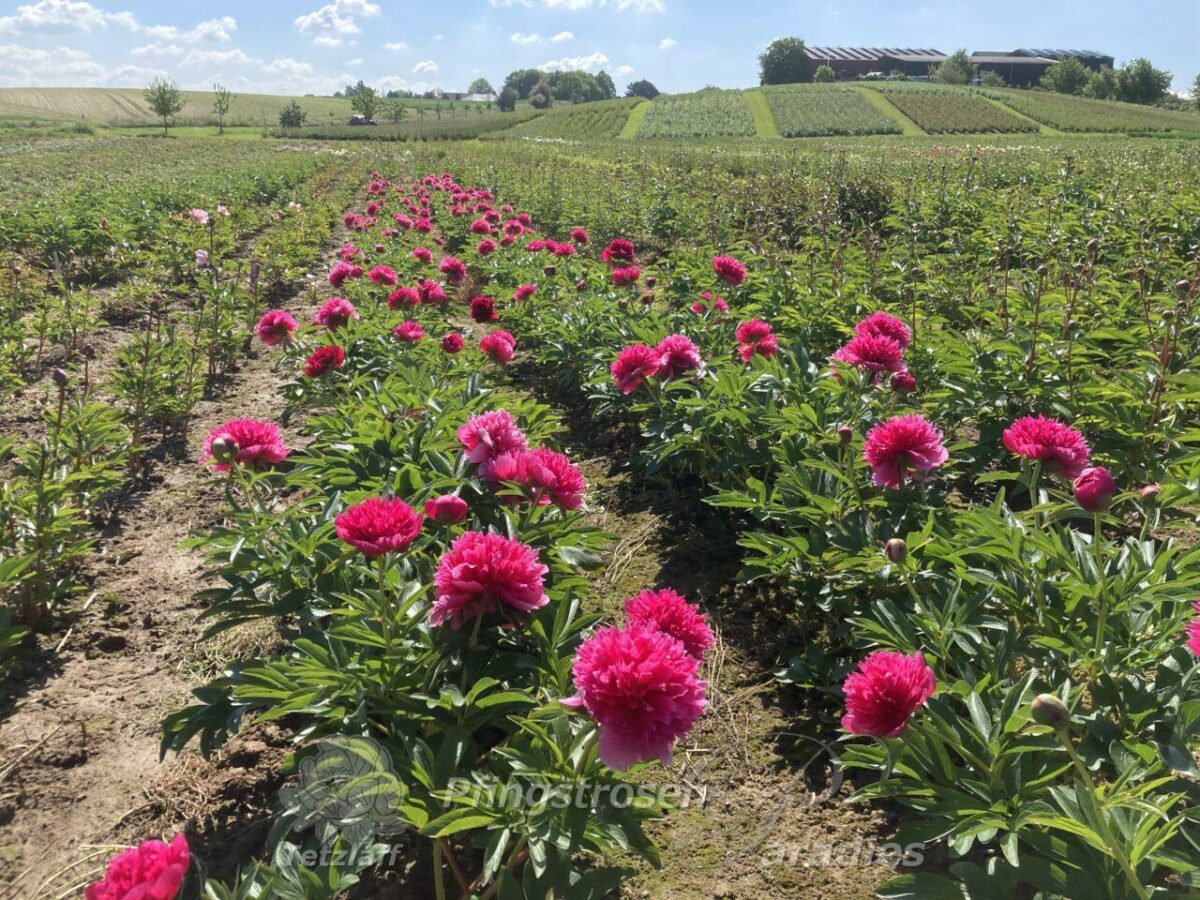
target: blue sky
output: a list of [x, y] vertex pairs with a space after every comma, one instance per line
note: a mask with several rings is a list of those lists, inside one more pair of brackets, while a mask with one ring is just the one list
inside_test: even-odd
[[478, 75], [498, 86], [507, 72], [518, 67], [607, 70], [622, 88], [631, 79], [648, 78], [664, 91], [688, 91], [705, 86], [744, 87], [756, 83], [758, 52], [776, 36], [797, 35], [814, 45], [965, 47], [971, 50], [1006, 50], [1022, 47], [1070, 47], [1105, 51], [1121, 62], [1142, 55], [1173, 72], [1175, 90], [1187, 89], [1200, 68], [1194, 40], [1200, 32], [1199, 0], [1015, 0], [987, 3], [947, 0], [904, 3], [870, 0], [838, 3], [696, 0], [328, 0], [147, 2], [143, 0], [0, 0], [0, 86], [140, 86], [160, 73], [174, 78], [184, 87], [207, 88], [217, 80], [239, 92], [328, 93], [359, 77], [381, 88], [461, 90]]

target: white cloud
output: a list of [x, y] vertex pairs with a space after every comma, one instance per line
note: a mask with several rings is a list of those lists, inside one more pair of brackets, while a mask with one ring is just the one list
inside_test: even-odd
[[217, 65], [221, 66], [250, 64], [260, 62], [241, 50], [236, 48], [228, 50], [190, 50], [180, 63], [181, 66], [189, 67], [196, 66]]
[[165, 25], [148, 26], [140, 30], [149, 37], [171, 41], [178, 40], [190, 43], [205, 41], [220, 42], [227, 42], [231, 40], [238, 27], [235, 19], [229, 15], [200, 22], [189, 31], [183, 31], [175, 26]]
[[364, 61], [362, 58], [356, 58], [345, 61], [347, 66], [356, 67], [363, 65]]
[[516, 32], [511, 35], [510, 40], [514, 43], [522, 45], [532, 44], [540, 42], [541, 38], [538, 33], [526, 33]]
[[619, 76], [626, 76], [633, 73], [635, 71], [634, 67], [627, 65], [622, 65], [614, 69], [614, 73]]
[[592, 72], [597, 71], [611, 62], [608, 56], [600, 52], [595, 52], [586, 56], [572, 57], [564, 57], [558, 60], [550, 60], [538, 67], [546, 71], [587, 71]]
[[594, 4], [595, 0], [543, 0], [543, 4], [548, 8], [555, 9], [564, 9], [570, 11], [577, 11], [591, 8]]
[[373, 17], [380, 14], [382, 8], [369, 0], [334, 0], [324, 6], [294, 19], [293, 26], [302, 34], [311, 35], [315, 44], [334, 47], [342, 44], [346, 36], [362, 33], [355, 17]]
[[433, 36], [433, 41], [438, 42], [442, 42], [445, 38], [444, 34], [438, 33]]
[[52, 85], [92, 86], [102, 83], [107, 73], [106, 68], [91, 58], [87, 52], [60, 46], [52, 50], [38, 49], [12, 44], [0, 46], [0, 84], [5, 86]]
[[184, 49], [178, 45], [174, 44], [167, 44], [160, 42], [150, 44], [135, 48], [130, 51], [131, 55], [136, 56], [171, 57], [177, 57], [183, 55]]
[[665, 4], [660, 0], [617, 0], [617, 8], [622, 11], [632, 9], [637, 12], [648, 12], [661, 13], [665, 12]]
[[409, 45], [403, 42], [388, 42], [383, 45], [385, 50], [397, 53], [405, 51], [409, 49]]
[[262, 67], [263, 71], [270, 74], [277, 74], [297, 76], [312, 74], [312, 64], [287, 57], [275, 59]]
[[663, 50], [668, 50], [676, 46], [678, 42], [672, 38], [668, 37], [662, 39], [658, 45], [658, 49]]
[[531, 0], [491, 0], [491, 5], [495, 7], [511, 7], [515, 5], [519, 5], [527, 7], [531, 5]]
[[106, 30], [111, 22], [134, 31], [139, 27], [132, 13], [126, 12], [110, 13], [83, 0], [37, 0], [37, 2], [18, 6], [14, 15], [0, 17], [0, 34], [15, 34], [23, 30], [37, 30], [60, 31], [78, 30], [88, 32], [95, 30]]
[[561, 42], [571, 40], [575, 37], [573, 33], [569, 31], [562, 31], [551, 37], [550, 40], [554, 42]]
[[429, 60], [419, 61], [413, 68], [412, 71], [414, 74], [425, 73], [435, 73], [439, 70], [436, 62]]

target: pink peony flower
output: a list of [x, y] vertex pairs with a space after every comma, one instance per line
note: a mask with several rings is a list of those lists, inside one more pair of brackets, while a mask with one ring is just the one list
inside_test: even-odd
[[412, 252], [412, 258], [422, 263], [427, 264], [432, 263], [432, 253], [428, 248], [422, 247], [417, 247]]
[[915, 391], [917, 387], [917, 383], [914, 377], [907, 371], [895, 372], [891, 377], [890, 382], [890, 386], [892, 390], [898, 393], [909, 393]]
[[459, 285], [466, 279], [467, 273], [467, 268], [462, 262], [455, 258], [447, 256], [440, 261], [437, 268], [446, 276], [448, 282], [453, 285]]
[[168, 844], [156, 839], [146, 841], [137, 847], [123, 850], [110, 860], [103, 880], [89, 885], [84, 892], [85, 900], [175, 900], [190, 866], [190, 853], [185, 836], [179, 833]]
[[260, 339], [266, 346], [275, 346], [279, 344], [289, 342], [298, 325], [296, 321], [290, 314], [283, 310], [275, 309], [267, 312], [261, 317], [257, 325], [257, 332]]
[[424, 509], [425, 514], [428, 518], [441, 524], [457, 524], [465, 520], [468, 512], [468, 504], [460, 496], [449, 494], [432, 498], [426, 501]]
[[611, 279], [614, 286], [621, 287], [635, 284], [641, 278], [641, 272], [639, 268], [635, 266], [614, 269], [611, 273]]
[[904, 733], [912, 714], [928, 700], [936, 688], [936, 677], [919, 652], [908, 655], [898, 652], [881, 650], [870, 654], [845, 680], [843, 686], [847, 710], [841, 721], [842, 727], [851, 733], [862, 736], [894, 738]]
[[1040, 416], [1020, 418], [1003, 432], [1003, 443], [1010, 452], [1030, 460], [1041, 461], [1047, 470], [1068, 479], [1078, 478], [1087, 465], [1090, 453], [1087, 442], [1078, 431], [1058, 421]]
[[932, 470], [948, 460], [948, 454], [942, 443], [942, 433], [922, 416], [913, 414], [895, 417], [873, 427], [868, 433], [864, 447], [864, 458], [871, 467], [874, 485], [895, 489], [901, 488], [909, 480], [924, 480]]
[[456, 354], [462, 350], [464, 345], [461, 335], [452, 331], [441, 338], [441, 347], [443, 351], [449, 354]]
[[629, 395], [647, 379], [655, 376], [660, 369], [661, 354], [655, 349], [642, 344], [636, 344], [624, 348], [613, 363], [610, 370], [614, 380], [623, 394]]
[[1106, 467], [1091, 467], [1084, 470], [1074, 481], [1073, 487], [1076, 500], [1080, 507], [1089, 512], [1098, 512], [1108, 509], [1114, 496], [1118, 491], [1118, 486]]
[[585, 481], [582, 471], [569, 460], [565, 455], [546, 448], [540, 448], [533, 451], [506, 455], [497, 459], [492, 471], [492, 478], [497, 481], [515, 482], [527, 489], [540, 506], [553, 503], [566, 510], [578, 509], [582, 505]]
[[494, 254], [498, 248], [497, 242], [489, 238], [485, 238], [478, 243], [477, 248], [478, 255], [483, 256], [488, 256]]
[[357, 320], [359, 315], [352, 304], [346, 299], [339, 297], [331, 297], [319, 308], [315, 316], [314, 323], [333, 330], [343, 327], [352, 319]]
[[669, 588], [656, 591], [646, 590], [626, 600], [624, 608], [627, 620], [631, 625], [645, 626], [661, 632], [680, 641], [691, 656], [700, 661], [715, 642], [713, 634], [707, 623], [706, 616], [677, 592]]
[[614, 238], [601, 254], [602, 261], [612, 263], [633, 263], [635, 259], [635, 249], [632, 242], [624, 238]]
[[355, 272], [361, 273], [361, 268], [344, 261], [334, 266], [328, 275], [327, 279], [330, 285], [335, 288], [339, 288], [343, 285], [345, 281], [350, 280], [356, 277]]
[[739, 343], [739, 354], [744, 363], [749, 363], [756, 353], [768, 358], [774, 356], [778, 351], [777, 339], [768, 323], [758, 319], [740, 323], [734, 336]]
[[318, 348], [308, 357], [305, 367], [305, 374], [309, 377], [317, 377], [339, 368], [345, 363], [345, 351], [338, 345], [327, 345]]
[[206, 210], [198, 208], [194, 208], [188, 211], [187, 216], [196, 222], [201, 225], [207, 225], [210, 221], [210, 217]]
[[570, 232], [570, 236], [571, 240], [580, 245], [587, 245], [590, 241], [590, 237], [588, 231], [582, 227], [575, 227]]
[[497, 330], [482, 338], [480, 342], [480, 350], [494, 362], [504, 365], [511, 361], [514, 354], [516, 341], [509, 331]]
[[905, 369], [903, 361], [903, 348], [892, 338], [880, 335], [856, 335], [832, 355], [832, 359], [873, 373], [877, 379], [884, 372], [894, 373]]
[[426, 336], [420, 324], [414, 321], [405, 321], [394, 328], [392, 332], [394, 338], [407, 342], [418, 342]]
[[712, 259], [712, 267], [715, 274], [722, 280], [732, 286], [740, 285], [746, 277], [747, 271], [744, 265], [732, 257], [724, 256], [719, 256]]
[[1188, 639], [1186, 643], [1187, 648], [1196, 656], [1200, 656], [1200, 600], [1193, 602], [1193, 611], [1198, 615], [1186, 626], [1185, 631]]
[[477, 465], [480, 478], [491, 480], [493, 466], [498, 457], [524, 452], [527, 448], [526, 436], [517, 426], [511, 415], [505, 410], [496, 410], [472, 418], [457, 429], [457, 436], [465, 451], [467, 460]]
[[392, 552], [399, 552], [408, 548], [418, 536], [421, 530], [423, 517], [402, 500], [392, 497], [372, 497], [345, 510], [335, 518], [335, 530], [339, 539], [352, 545], [369, 558]]
[[213, 461], [212, 443], [220, 438], [231, 440], [237, 445], [236, 462], [254, 467], [275, 465], [286, 459], [290, 451], [285, 447], [279, 429], [274, 423], [250, 419], [235, 419], [213, 429], [204, 442], [201, 463], [210, 463], [214, 471], [227, 472], [231, 467], [228, 462]]
[[858, 323], [855, 330], [856, 335], [860, 336], [877, 337], [881, 336], [890, 338], [900, 345], [902, 350], [907, 348], [912, 338], [909, 329], [901, 320], [881, 311], [869, 315]]
[[430, 624], [438, 627], [448, 620], [455, 631], [484, 613], [505, 607], [517, 612], [526, 612], [539, 608], [549, 602], [544, 590], [544, 577], [549, 570], [531, 547], [497, 534], [466, 532], [458, 537], [440, 561], [435, 576], [436, 597], [430, 616]]
[[374, 268], [369, 272], [369, 278], [371, 282], [378, 285], [393, 286], [397, 284], [397, 276], [395, 271], [391, 267], [382, 265]]
[[418, 290], [421, 303], [428, 305], [439, 305], [447, 302], [447, 296], [441, 284], [430, 279], [423, 279], [418, 286]]
[[599, 726], [598, 752], [601, 760], [612, 769], [622, 771], [637, 763], [657, 758], [670, 765], [675, 742], [687, 735], [705, 709], [705, 682], [697, 677], [699, 661], [689, 654], [683, 643], [657, 629], [633, 624], [626, 629], [600, 628], [579, 648], [573, 666], [573, 680], [579, 696], [565, 703], [584, 708]]
[[694, 370], [702, 370], [703, 362], [698, 347], [690, 339], [683, 335], [675, 334], [664, 338], [655, 349], [659, 355], [658, 377], [668, 380], [674, 379]]
[[514, 301], [520, 302], [528, 299], [536, 294], [538, 288], [533, 284], [521, 284], [516, 290], [513, 297]]
[[396, 309], [406, 306], [415, 306], [419, 304], [421, 299], [419, 290], [412, 287], [401, 287], [389, 294], [388, 301], [389, 308]]
[[482, 324], [497, 321], [499, 318], [495, 310], [493, 297], [488, 296], [476, 296], [471, 298], [469, 306], [471, 316], [474, 321]]

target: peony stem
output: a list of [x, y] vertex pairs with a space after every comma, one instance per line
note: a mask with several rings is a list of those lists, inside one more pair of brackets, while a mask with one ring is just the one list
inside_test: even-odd
[[437, 900], [446, 900], [446, 891], [444, 879], [442, 852], [442, 845], [440, 839], [434, 839], [432, 846], [432, 860], [435, 891]]
[[1093, 514], [1093, 551], [1094, 563], [1097, 569], [1098, 587], [1097, 605], [1099, 610], [1094, 645], [1094, 654], [1098, 659], [1103, 645], [1106, 622], [1108, 613], [1106, 565], [1102, 548], [1103, 535], [1101, 521], [1101, 513], [1098, 511]]

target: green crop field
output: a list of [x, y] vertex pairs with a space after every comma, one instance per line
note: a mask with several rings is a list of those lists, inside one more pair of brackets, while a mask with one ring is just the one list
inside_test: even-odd
[[931, 134], [988, 133], [1006, 133], [1037, 132], [1037, 126], [1023, 120], [981, 97], [961, 89], [934, 85], [902, 83], [872, 84], [871, 89], [881, 92], [889, 102], [911, 119], [923, 130]]
[[587, 140], [615, 138], [619, 136], [627, 121], [632, 110], [641, 103], [648, 102], [640, 98], [624, 98], [613, 100], [574, 105], [562, 105], [554, 107], [542, 115], [506, 130], [493, 133], [492, 138], [541, 138], [575, 140]]
[[1098, 100], [1040, 91], [1026, 91], [1007, 89], [983, 89], [981, 93], [1001, 101], [1021, 113], [1047, 125], [1068, 132], [1173, 132], [1200, 133], [1200, 112], [1181, 112], [1107, 100]]
[[638, 138], [750, 137], [756, 134], [754, 119], [742, 92], [720, 90], [715, 88], [688, 95], [664, 95], [655, 99], [637, 133]]
[[899, 134], [901, 129], [895, 122], [878, 112], [860, 92], [849, 86], [807, 84], [763, 87], [761, 91], [766, 96], [778, 133], [783, 137], [884, 134]]

